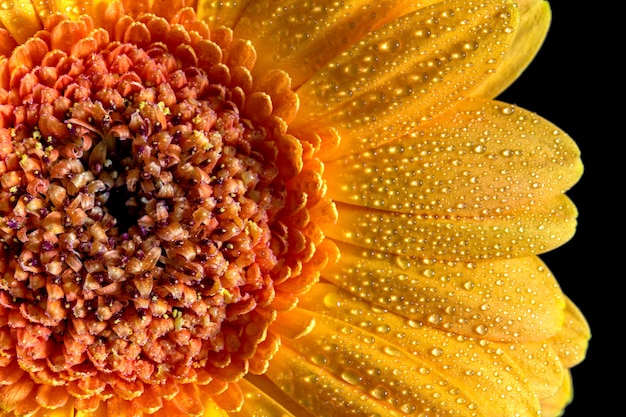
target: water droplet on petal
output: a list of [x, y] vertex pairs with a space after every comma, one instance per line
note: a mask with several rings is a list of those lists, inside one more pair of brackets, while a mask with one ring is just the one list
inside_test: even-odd
[[352, 370], [346, 370], [341, 373], [341, 378], [346, 382], [350, 384], [354, 385], [358, 384], [361, 380], [362, 379], [360, 375], [356, 372]]
[[329, 293], [324, 297], [323, 302], [326, 307], [333, 308], [340, 307], [342, 303], [342, 299], [341, 298], [337, 293], [332, 292], [330, 293]]
[[476, 326], [474, 330], [478, 333], [478, 334], [483, 335], [487, 334], [488, 330], [488, 328], [486, 325], [482, 324]]
[[430, 354], [436, 357], [443, 355], [443, 349], [442, 349], [439, 347], [435, 347], [430, 350]]

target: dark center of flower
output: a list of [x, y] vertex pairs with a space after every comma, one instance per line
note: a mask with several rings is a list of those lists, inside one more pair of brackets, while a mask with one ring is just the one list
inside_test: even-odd
[[[4, 107], [0, 128], [0, 240], [0, 305], [4, 331], [18, 342], [4, 353], [17, 359], [19, 366], [41, 381], [74, 380], [100, 372], [130, 381], [158, 382], [172, 379], [205, 382], [216, 376], [226, 379], [240, 377], [273, 319], [271, 310], [261, 314], [257, 308], [269, 305], [274, 297], [273, 280], [285, 278], [276, 257], [289, 245], [284, 224], [277, 220], [287, 201], [286, 180], [281, 170], [273, 131], [243, 114], [244, 90], [230, 86], [218, 43], [208, 40], [208, 30], [196, 21], [192, 30], [148, 14], [135, 21], [127, 21], [120, 40], [110, 39], [110, 32], [93, 28], [89, 18], [76, 22], [53, 18], [46, 29], [17, 49], [11, 58], [12, 80], [0, 98]], [[69, 39], [67, 49], [57, 45], [66, 35], [80, 33], [80, 42]], [[302, 251], [306, 243], [298, 243], [293, 251]]]

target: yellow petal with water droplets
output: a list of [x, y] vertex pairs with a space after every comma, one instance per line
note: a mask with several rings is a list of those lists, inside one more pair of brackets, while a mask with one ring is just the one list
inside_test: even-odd
[[273, 328], [282, 336], [293, 338], [297, 338], [310, 332], [315, 325], [314, 317], [303, 310], [296, 309], [291, 311], [281, 312], [273, 323]]
[[395, 254], [453, 261], [464, 260], [470, 261], [528, 256], [543, 253], [562, 245], [572, 237], [575, 231], [577, 211], [572, 202], [564, 195], [559, 195], [530, 209], [507, 213], [501, 216], [497, 214], [467, 217], [451, 215], [447, 216], [426, 213], [420, 214], [397, 213], [337, 203], [338, 221], [336, 225], [325, 230], [326, 235], [336, 240], [367, 248]]
[[[350, 374], [338, 371], [336, 361], [343, 361], [347, 359], [342, 356], [350, 352], [342, 349], [349, 349], [354, 346], [335, 345], [336, 352], [327, 353], [319, 346], [319, 342], [328, 342], [321, 338], [313, 345], [291, 347], [287, 345], [283, 345], [272, 361], [266, 375], [271, 381], [283, 389], [286, 394], [301, 407], [309, 411], [310, 415], [329, 417], [342, 417], [351, 413], [355, 415], [364, 415], [398, 417], [406, 415], [397, 411], [390, 405], [358, 389], [349, 383]], [[324, 362], [333, 364], [333, 369], [329, 369], [326, 364], [316, 364], [325, 353]], [[318, 330], [328, 332], [333, 330], [321, 326]]]
[[[319, 284], [301, 301], [302, 307], [318, 313], [315, 330], [301, 339], [285, 341], [285, 346], [291, 351], [277, 358], [278, 369], [270, 366], [268, 376], [279, 385], [293, 387], [292, 397], [301, 401], [308, 401], [307, 407], [316, 415], [346, 415], [347, 410], [358, 411], [357, 415], [369, 415], [375, 411], [366, 409], [371, 404], [394, 405], [396, 415], [416, 414], [469, 416], [474, 415], [513, 415], [517, 411], [521, 417], [535, 415], [538, 403], [522, 372], [509, 357], [490, 347], [488, 342], [444, 332], [396, 315], [350, 295], [329, 284]], [[297, 371], [290, 372], [288, 367], [298, 367], [297, 363], [306, 363], [305, 378], [297, 378]], [[394, 414], [380, 412], [385, 416]]]
[[[48, 4], [49, 9], [53, 12], [58, 12], [74, 19], [83, 14], [93, 15], [94, 1], [90, 0], [49, 0], [45, 1], [40, 1], [39, 4]], [[96, 0], [96, 4], [101, 1]]]
[[426, 323], [441, 330], [498, 341], [525, 341], [542, 340], [555, 334], [563, 324], [565, 299], [553, 275], [538, 257], [530, 257], [487, 261], [451, 263], [418, 258], [402, 257], [345, 244], [338, 244], [342, 257], [323, 271], [323, 278], [361, 298], [397, 314]]
[[472, 92], [472, 96], [492, 98], [497, 96], [516, 80], [532, 61], [541, 47], [548, 32], [551, 20], [551, 11], [548, 1], [542, 0], [518, 0], [518, 6], [520, 10], [520, 25], [517, 30], [514, 40], [502, 64], [498, 66], [494, 74], [481, 84], [479, 88]]
[[564, 324], [562, 330], [552, 338], [551, 342], [557, 351], [562, 362], [566, 367], [570, 368], [578, 364], [584, 360], [591, 335], [590, 328], [585, 318], [577, 307], [570, 299], [566, 297], [566, 304]]
[[[330, 60], [375, 28], [403, 14], [432, 3], [437, 0], [427, 0], [416, 3], [407, 1], [385, 0], [374, 2], [370, 0], [348, 0], [340, 2], [333, 0], [321, 0], [313, 2], [298, 0], [281, 1], [279, 5], [265, 1], [252, 2], [242, 15], [235, 29], [235, 35], [252, 41], [260, 53], [255, 70], [261, 73], [278, 68], [289, 73], [295, 86], [299, 86]], [[277, 24], [269, 24], [265, 22], [277, 22]]]
[[564, 408], [572, 401], [573, 395], [573, 385], [570, 371], [566, 372], [562, 386], [557, 393], [553, 396], [540, 402], [542, 413], [542, 417], [559, 417], [563, 415]]
[[209, 26], [212, 29], [222, 26], [232, 28], [235, 26], [241, 15], [251, 2], [251, 0], [226, 0], [222, 1], [208, 0], [197, 0], [197, 15], [200, 20], [204, 20]]
[[[3, 0], [3, 4], [0, 8], [0, 24], [9, 31], [11, 35], [19, 44], [23, 44], [29, 38], [38, 30], [42, 27], [41, 23], [33, 5], [30, 0]], [[4, 3], [6, 1], [6, 7]]]
[[264, 376], [249, 375], [245, 378], [238, 382], [244, 394], [245, 400], [241, 412], [237, 413], [228, 413], [232, 417], [314, 417], [301, 407]]
[[506, 52], [517, 23], [517, 10], [509, 1], [493, 0], [473, 3], [457, 0], [447, 0], [419, 10], [395, 20], [371, 33], [335, 58], [298, 89], [301, 105], [300, 111], [290, 126], [296, 131], [329, 125], [335, 127], [342, 139], [336, 157], [371, 148], [414, 131], [417, 126], [438, 116], [464, 97], [493, 71]]
[[548, 398], [556, 394], [562, 385], [567, 371], [559, 359], [558, 353], [553, 348], [548, 341], [543, 341], [528, 343], [517, 343], [507, 344], [493, 343], [491, 348], [496, 349], [512, 358], [523, 371], [530, 385], [539, 399]]
[[442, 215], [459, 215], [464, 216], [497, 214], [501, 215], [535, 205], [569, 189], [580, 177], [583, 170], [578, 147], [570, 137], [548, 121], [526, 110], [500, 102], [478, 99], [466, 100], [411, 136], [374, 149], [325, 163], [325, 176], [332, 179], [328, 184], [328, 195], [334, 200], [368, 207], [401, 212], [426, 212]]

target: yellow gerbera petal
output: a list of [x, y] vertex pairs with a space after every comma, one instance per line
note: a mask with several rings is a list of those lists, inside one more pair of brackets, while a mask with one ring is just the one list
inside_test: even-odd
[[549, 29], [551, 18], [551, 10], [548, 2], [544, 0], [522, 0], [517, 2], [520, 10], [520, 25], [517, 31], [512, 45], [504, 60], [494, 73], [474, 91], [470, 95], [491, 98], [496, 97], [517, 79], [534, 58], [542, 45]]
[[334, 180], [328, 182], [328, 194], [334, 200], [369, 207], [400, 212], [466, 216], [477, 215], [503, 214], [524, 207], [528, 208], [567, 190], [579, 179], [582, 172], [579, 149], [569, 136], [544, 119], [521, 108], [498, 102], [482, 100], [465, 100], [412, 136], [396, 142], [325, 164], [325, 174]]
[[[249, 39], [263, 51], [257, 64], [256, 71], [265, 72], [270, 69], [279, 68], [288, 72], [291, 76], [295, 86], [298, 86], [333, 58], [375, 28], [399, 16], [435, 2], [435, 0], [420, 1], [416, 4], [406, 1], [392, 1], [350, 0], [339, 2], [328, 0], [305, 2], [298, 0], [282, 2], [279, 7], [271, 3], [254, 2], [246, 9], [235, 27], [235, 35]], [[258, 21], [278, 21], [281, 25], [258, 25]]]
[[[33, 3], [39, 16], [43, 19], [50, 15], [50, 13], [58, 12], [74, 19], [83, 14], [93, 15], [94, 0], [42, 0]], [[95, 0], [96, 4], [97, 3], [103, 0]]]
[[566, 297], [566, 304], [564, 325], [561, 331], [552, 338], [551, 342], [557, 351], [561, 362], [568, 368], [572, 367], [580, 363], [585, 357], [591, 335], [590, 329], [586, 320], [578, 308], [570, 299]]
[[[343, 416], [349, 410], [357, 410], [363, 415], [377, 411], [382, 415], [398, 415], [426, 413], [450, 415], [509, 415], [519, 411], [521, 416], [530, 416], [537, 412], [539, 406], [523, 375], [512, 359], [480, 340], [438, 330], [393, 314], [349, 295], [330, 285], [319, 284], [303, 299], [302, 307], [316, 313], [316, 328], [308, 335], [296, 340], [286, 340], [285, 344], [289, 351], [283, 351], [266, 374], [279, 386], [289, 385], [293, 390], [289, 394], [316, 415]], [[341, 394], [332, 395], [331, 390], [340, 390]], [[501, 391], [503, 386], [509, 386], [511, 390]], [[303, 371], [290, 373], [289, 368]], [[304, 377], [293, 377], [303, 372]], [[387, 412], [378, 411], [387, 408]]]
[[225, 1], [203, 0], [197, 0], [197, 10], [198, 18], [208, 23], [212, 29], [222, 26], [233, 28], [239, 19], [241, 15], [251, 2], [251, 0], [239, 0], [233, 1], [229, 0]]
[[561, 387], [565, 378], [566, 370], [564, 366], [559, 359], [558, 354], [549, 343], [544, 340], [539, 342], [527, 343], [521, 343], [503, 344], [493, 343], [492, 347], [512, 358], [520, 368], [527, 379], [533, 390], [539, 399], [548, 398], [556, 394]]
[[517, 9], [507, 1], [493, 0], [474, 4], [458, 0], [449, 0], [438, 3], [397, 19], [371, 33], [339, 55], [298, 90], [302, 108], [290, 128], [306, 130], [319, 126], [331, 125], [338, 131], [342, 140], [334, 156], [338, 157], [353, 152], [371, 148], [414, 131], [416, 127], [445, 111], [465, 96], [493, 71], [504, 55], [512, 39], [517, 20]]
[[26, 42], [41, 26], [40, 22], [34, 7], [30, 0], [13, 0], [11, 8], [0, 8], [0, 22], [11, 34], [14, 39], [20, 44]]
[[551, 397], [543, 400], [541, 402], [542, 417], [559, 417], [563, 415], [564, 409], [572, 400], [573, 396], [573, 385], [571, 376], [571, 372], [567, 371], [564, 376], [564, 380], [562, 385], [557, 393]]
[[572, 202], [564, 195], [559, 195], [533, 209], [510, 213], [500, 216], [496, 214], [465, 217], [453, 215], [443, 216], [436, 214], [412, 214], [396, 213], [339, 203], [337, 207], [339, 214], [337, 225], [326, 230], [327, 236], [337, 240], [372, 249], [403, 255], [454, 261], [520, 257], [543, 253], [561, 245], [571, 238], [575, 231], [577, 211]]
[[244, 393], [245, 399], [244, 405], [242, 409], [239, 413], [228, 413], [232, 417], [314, 417], [265, 377], [263, 376], [249, 375], [239, 383]]
[[486, 261], [453, 263], [397, 256], [344, 244], [338, 244], [341, 254], [339, 261], [324, 270], [323, 277], [359, 297], [388, 310], [411, 319], [418, 320], [440, 329], [466, 335], [501, 341], [522, 341], [541, 340], [553, 335], [561, 328], [564, 316], [565, 300], [554, 277], [539, 258], [533, 257]]

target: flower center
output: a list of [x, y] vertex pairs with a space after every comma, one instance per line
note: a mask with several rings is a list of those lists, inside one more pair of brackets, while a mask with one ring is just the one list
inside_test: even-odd
[[[147, 13], [134, 20], [126, 16], [109, 30], [94, 27], [92, 19], [84, 16], [74, 22], [60, 16], [51, 16], [44, 29], [15, 50], [7, 63], [11, 76], [6, 88], [0, 89], [0, 274], [1, 331], [11, 343], [0, 344], [0, 349], [8, 362], [14, 360], [36, 380], [56, 385], [99, 375], [113, 386], [120, 386], [120, 380], [157, 385], [171, 380], [207, 384], [213, 379], [236, 380], [247, 372], [249, 358], [266, 354], [257, 349], [275, 316], [275, 286], [297, 272], [313, 254], [311, 238], [290, 228], [305, 226], [308, 220], [284, 219], [303, 210], [307, 202], [306, 194], [291, 183], [303, 164], [267, 108], [267, 94], [251, 93], [251, 77], [245, 64], [224, 65], [235, 46], [244, 58], [255, 52], [247, 43], [234, 40], [226, 28], [210, 37], [208, 29], [186, 10], [173, 22]], [[79, 399], [106, 392], [82, 386], [72, 391]]]

